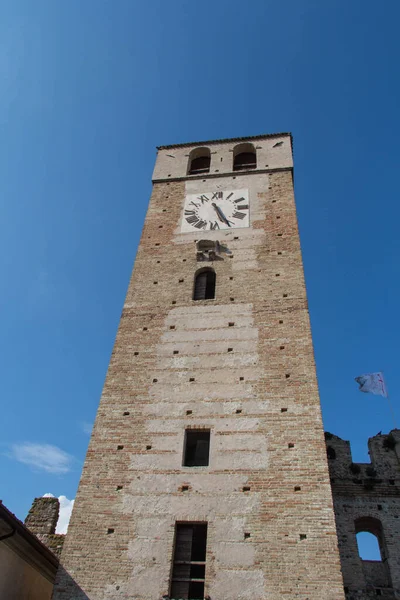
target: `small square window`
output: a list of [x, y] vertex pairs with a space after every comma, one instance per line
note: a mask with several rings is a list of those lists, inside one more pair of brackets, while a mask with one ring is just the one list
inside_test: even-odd
[[208, 466], [209, 464], [210, 430], [197, 430], [187, 429], [185, 435], [183, 466], [193, 467], [196, 466]]

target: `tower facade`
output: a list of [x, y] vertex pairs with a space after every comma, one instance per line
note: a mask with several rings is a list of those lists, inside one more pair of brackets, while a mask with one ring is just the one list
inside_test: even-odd
[[152, 194], [61, 561], [54, 592], [54, 600], [108, 599], [155, 600], [162, 598], [229, 600], [341, 600], [344, 596], [312, 344], [293, 191], [292, 139], [289, 133], [159, 147], [154, 171]]

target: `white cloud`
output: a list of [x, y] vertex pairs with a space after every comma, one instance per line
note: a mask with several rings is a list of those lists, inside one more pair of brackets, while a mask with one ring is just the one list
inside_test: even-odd
[[60, 505], [60, 511], [59, 518], [56, 529], [56, 533], [65, 534], [67, 533], [67, 531], [75, 499], [69, 500], [66, 496], [62, 495], [59, 497]]
[[43, 470], [49, 473], [58, 474], [64, 474], [70, 471], [74, 460], [72, 456], [55, 446], [47, 444], [42, 444], [27, 442], [19, 444], [13, 444], [11, 447], [11, 458], [28, 465], [38, 470]]
[[[75, 499], [69, 500], [66, 496], [62, 495], [58, 497], [60, 504], [60, 508], [59, 517], [56, 528], [56, 533], [61, 534], [66, 534], [68, 529], [69, 522], [71, 515]], [[47, 493], [42, 496], [45, 497], [54, 497], [54, 495], [50, 493]]]

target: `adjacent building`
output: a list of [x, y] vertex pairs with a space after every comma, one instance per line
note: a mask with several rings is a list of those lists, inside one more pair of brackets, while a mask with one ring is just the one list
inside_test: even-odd
[[[29, 522], [30, 529], [19, 520], [0, 501], [0, 600], [50, 600], [52, 596], [53, 585], [59, 562], [57, 554], [61, 549], [64, 536], [55, 535], [55, 529], [58, 517], [58, 498], [37, 498], [31, 508]], [[35, 534], [36, 532], [44, 537], [41, 542]], [[35, 526], [40, 522], [39, 531]], [[48, 520], [51, 513], [52, 518]], [[52, 551], [48, 546], [52, 546]]]

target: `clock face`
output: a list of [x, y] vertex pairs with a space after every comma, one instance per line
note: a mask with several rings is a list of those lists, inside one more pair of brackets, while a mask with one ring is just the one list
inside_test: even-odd
[[186, 196], [184, 206], [184, 212], [182, 221], [181, 232], [189, 232], [197, 230], [220, 230], [249, 227], [249, 197], [247, 188], [239, 190], [232, 190], [207, 192], [200, 194], [190, 194]]

